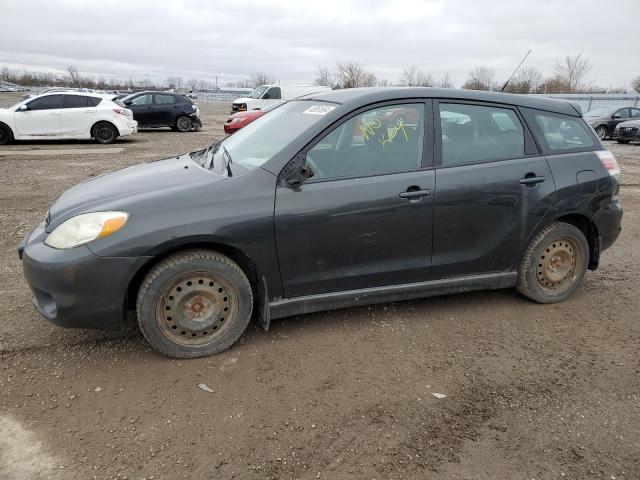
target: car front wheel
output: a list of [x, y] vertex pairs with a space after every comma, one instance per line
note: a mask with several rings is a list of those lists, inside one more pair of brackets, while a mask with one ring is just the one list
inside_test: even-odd
[[595, 130], [596, 133], [600, 140], [602, 140], [606, 138], [607, 134], [608, 134], [607, 129], [605, 126], [598, 126]]
[[191, 250], [176, 254], [161, 261], [146, 275], [138, 292], [137, 301], [138, 322], [143, 335], [155, 349], [169, 356], [177, 358], [194, 358], [218, 353], [228, 348], [242, 335], [250, 320], [253, 307], [252, 289], [246, 276], [238, 265], [226, 256], [210, 250]]
[[553, 222], [541, 230], [530, 242], [525, 252], [518, 272], [517, 289], [523, 295], [539, 303], [553, 303], [562, 301], [569, 297], [579, 286], [585, 276], [589, 259], [589, 245], [581, 230], [570, 224], [559, 222]]
[[13, 140], [13, 136], [10, 128], [4, 124], [0, 124], [0, 145], [3, 145], [8, 144]]

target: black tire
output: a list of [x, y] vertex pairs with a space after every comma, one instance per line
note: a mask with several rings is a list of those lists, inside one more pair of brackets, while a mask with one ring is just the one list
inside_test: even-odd
[[530, 242], [525, 252], [518, 271], [517, 290], [523, 295], [539, 303], [554, 303], [563, 301], [571, 295], [579, 286], [585, 276], [589, 260], [589, 246], [587, 240], [581, 230], [570, 224], [559, 222], [553, 222], [542, 229]]
[[253, 296], [251, 286], [246, 276], [237, 264], [225, 256], [214, 251], [198, 249], [181, 252], [160, 261], [144, 278], [137, 296], [137, 314], [139, 326], [144, 336], [151, 345], [163, 354], [176, 358], [196, 358], [222, 352], [239, 339], [249, 323], [253, 308]]
[[4, 124], [0, 123], [0, 145], [5, 145], [11, 143], [13, 140], [13, 134], [10, 128]]
[[115, 142], [118, 136], [118, 131], [115, 126], [110, 123], [106, 122], [99, 122], [92, 128], [92, 135], [96, 142], [102, 144], [111, 144]]
[[609, 134], [609, 133], [606, 126], [602, 125], [601, 125], [597, 127], [596, 126], [595, 131], [600, 140], [604, 140]]
[[622, 144], [626, 144], [630, 143], [630, 140], [617, 139], [617, 143]]
[[176, 128], [181, 132], [190, 132], [193, 126], [192, 121], [188, 116], [182, 115], [176, 119]]

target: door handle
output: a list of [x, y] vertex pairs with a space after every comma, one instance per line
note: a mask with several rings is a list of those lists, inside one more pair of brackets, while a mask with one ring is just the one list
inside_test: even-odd
[[408, 189], [408, 190], [399, 194], [399, 198], [411, 199], [423, 197], [430, 196], [432, 192], [428, 189], [420, 189], [416, 190]]
[[536, 174], [532, 173], [527, 173], [524, 178], [519, 179], [519, 183], [524, 185], [531, 186], [535, 186], [536, 184], [544, 182], [547, 179], [543, 176], [537, 176]]

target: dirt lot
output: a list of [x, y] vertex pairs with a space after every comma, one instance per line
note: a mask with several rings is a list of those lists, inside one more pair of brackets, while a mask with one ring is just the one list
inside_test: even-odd
[[[49, 204], [65, 189], [92, 176], [137, 163], [189, 151], [220, 136], [228, 105], [201, 104], [204, 126], [202, 132], [182, 134], [169, 131], [145, 131], [107, 148], [86, 142], [22, 143], [0, 149], [0, 479], [224, 479], [228, 478], [433, 479], [636, 479], [640, 478], [640, 248], [640, 145], [619, 145], [607, 141], [623, 168], [621, 197], [625, 210], [623, 234], [617, 244], [604, 254], [600, 270], [589, 273], [579, 293], [561, 305], [536, 305], [512, 291], [482, 292], [300, 316], [276, 322], [268, 333], [253, 325], [233, 349], [213, 357], [188, 361], [171, 360], [154, 353], [134, 328], [115, 333], [60, 329], [45, 322], [33, 309], [15, 246], [41, 219]], [[61, 150], [38, 156], [18, 154], [37, 149]], [[12, 104], [15, 97], [3, 96], [0, 105]], [[208, 384], [213, 394], [198, 389], [200, 383]], [[88, 153], [64, 154], [79, 149], [96, 150]], [[448, 398], [436, 399], [431, 393], [445, 393]]]

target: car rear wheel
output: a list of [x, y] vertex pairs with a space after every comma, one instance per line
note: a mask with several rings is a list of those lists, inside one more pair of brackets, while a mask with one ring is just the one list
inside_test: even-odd
[[529, 244], [522, 259], [518, 274], [517, 287], [518, 291], [525, 296], [539, 303], [553, 303], [562, 301], [569, 297], [578, 287], [586, 274], [589, 256], [589, 245], [582, 231], [576, 227], [567, 223], [553, 222], [541, 230]]
[[176, 128], [181, 132], [186, 132], [191, 131], [192, 127], [192, 120], [188, 117], [183, 115], [183, 116], [178, 117], [176, 121]]
[[112, 124], [105, 122], [99, 122], [94, 126], [93, 131], [93, 136], [95, 141], [101, 144], [110, 144], [115, 142], [117, 138], [118, 134], [117, 130]]
[[194, 358], [218, 353], [230, 347], [242, 334], [250, 321], [253, 305], [252, 289], [246, 276], [237, 264], [225, 256], [211, 250], [191, 250], [176, 254], [161, 261], [146, 276], [138, 292], [137, 301], [138, 322], [143, 335], [155, 349], [169, 356], [177, 358]]
[[605, 139], [608, 133], [607, 129], [605, 126], [601, 125], [596, 128], [595, 131], [600, 140], [601, 140]]
[[630, 140], [617, 139], [617, 143], [622, 144], [626, 144], [630, 143]]
[[5, 145], [10, 143], [13, 139], [13, 135], [11, 129], [7, 126], [3, 124], [0, 124], [0, 145]]

